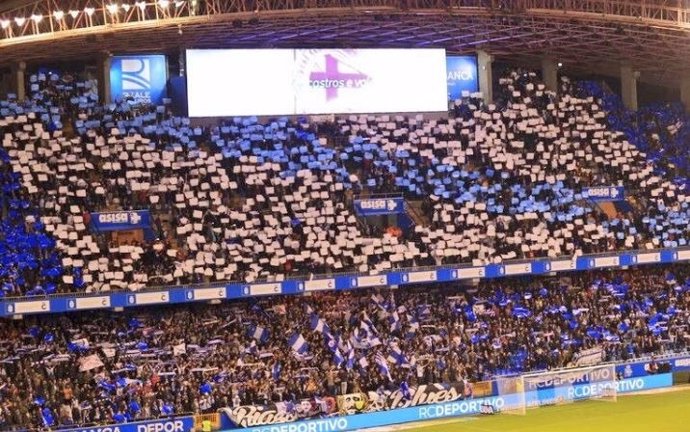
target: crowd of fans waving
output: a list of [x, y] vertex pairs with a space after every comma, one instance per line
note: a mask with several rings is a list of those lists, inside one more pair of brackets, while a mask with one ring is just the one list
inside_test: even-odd
[[1, 321], [0, 330], [6, 336], [0, 344], [0, 427], [4, 429], [109, 423], [192, 413], [207, 413], [226, 407], [312, 400], [346, 393], [371, 392], [379, 394], [396, 390], [404, 381], [410, 386], [489, 380], [492, 376], [570, 366], [582, 349], [602, 347], [603, 361], [620, 360], [684, 350], [688, 347], [688, 324], [690, 316], [690, 281], [687, 266], [670, 267], [648, 267], [616, 272], [571, 273], [561, 277], [513, 279], [481, 282], [478, 286], [420, 286], [407, 289], [324, 293], [311, 297], [282, 296], [222, 304], [146, 308], [120, 313], [106, 312], [25, 317], [22, 321]]
[[[125, 102], [99, 106], [95, 83], [53, 74], [31, 75], [28, 101], [0, 100], [0, 205], [0, 297], [67, 292], [92, 292], [233, 280], [251, 281], [348, 271], [376, 273], [394, 268], [465, 263], [478, 265], [514, 259], [566, 256], [621, 250], [687, 246], [690, 221], [683, 154], [679, 147], [685, 133], [685, 117], [674, 110], [658, 116], [650, 111], [633, 122], [600, 87], [561, 80], [557, 93], [546, 89], [532, 73], [513, 71], [501, 78], [496, 102], [488, 104], [475, 93], [455, 102], [448, 118], [352, 116], [325, 123], [279, 119], [263, 123], [254, 118], [228, 119], [214, 128], [195, 126], [189, 119], [172, 116], [166, 107], [137, 107]], [[311, 297], [279, 297], [223, 304], [139, 309], [133, 312], [33, 317], [0, 323], [0, 429], [15, 429], [100, 424], [215, 410], [223, 407], [320, 398], [350, 392], [387, 392], [401, 385], [483, 381], [500, 374], [568, 366], [581, 350], [601, 346], [606, 361], [686, 349], [689, 306], [687, 268], [679, 266], [567, 275], [561, 278], [508, 279], [469, 286], [429, 286], [395, 290], [324, 293]], [[351, 207], [354, 195], [378, 193], [403, 193], [406, 199], [420, 201], [429, 224], [416, 224], [409, 232], [381, 232], [360, 220]], [[91, 229], [92, 212], [149, 209], [153, 216], [153, 239], [120, 243]], [[630, 197], [628, 209], [608, 216], [586, 198], [587, 187], [622, 186]]]

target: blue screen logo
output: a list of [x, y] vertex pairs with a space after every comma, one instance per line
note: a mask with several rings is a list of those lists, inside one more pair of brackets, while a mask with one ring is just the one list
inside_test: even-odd
[[479, 91], [478, 80], [477, 58], [474, 56], [446, 56], [447, 76], [447, 84], [449, 100], [455, 100], [461, 98], [463, 90], [471, 93]]
[[129, 100], [135, 104], [160, 104], [166, 95], [167, 73], [167, 65], [165, 55], [148, 55], [146, 56], [139, 56], [113, 57], [111, 64], [110, 76], [111, 80], [111, 97], [112, 101]]

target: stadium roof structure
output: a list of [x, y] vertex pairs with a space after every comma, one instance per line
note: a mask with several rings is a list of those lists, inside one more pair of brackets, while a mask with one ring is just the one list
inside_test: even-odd
[[468, 53], [484, 50], [499, 60], [535, 66], [544, 56], [564, 63], [569, 70], [618, 76], [622, 63], [640, 72], [640, 81], [676, 86], [690, 71], [690, 0], [222, 0], [112, 0], [0, 0], [0, 66], [20, 61], [72, 60], [110, 54], [173, 51], [186, 48], [241, 48], [442, 47], [453, 53]]

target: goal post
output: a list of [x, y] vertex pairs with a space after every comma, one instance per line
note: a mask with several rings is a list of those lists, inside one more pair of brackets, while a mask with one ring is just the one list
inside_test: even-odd
[[499, 377], [495, 379], [496, 392], [502, 399], [501, 413], [525, 415], [527, 408], [569, 403], [584, 400], [617, 401], [617, 394], [615, 365], [596, 366], [557, 370], [509, 377]]
[[552, 371], [523, 375], [526, 408], [549, 405], [569, 403], [582, 400], [617, 401], [617, 393], [615, 365], [604, 365]]

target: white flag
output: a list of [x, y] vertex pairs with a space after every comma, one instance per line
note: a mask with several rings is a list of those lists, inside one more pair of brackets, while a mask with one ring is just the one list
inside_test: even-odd
[[79, 360], [80, 367], [79, 368], [80, 372], [89, 371], [96, 368], [104, 366], [98, 355], [94, 354], [80, 359]]
[[186, 344], [184, 343], [183, 343], [173, 346], [173, 355], [176, 356], [184, 354], [186, 354]]

